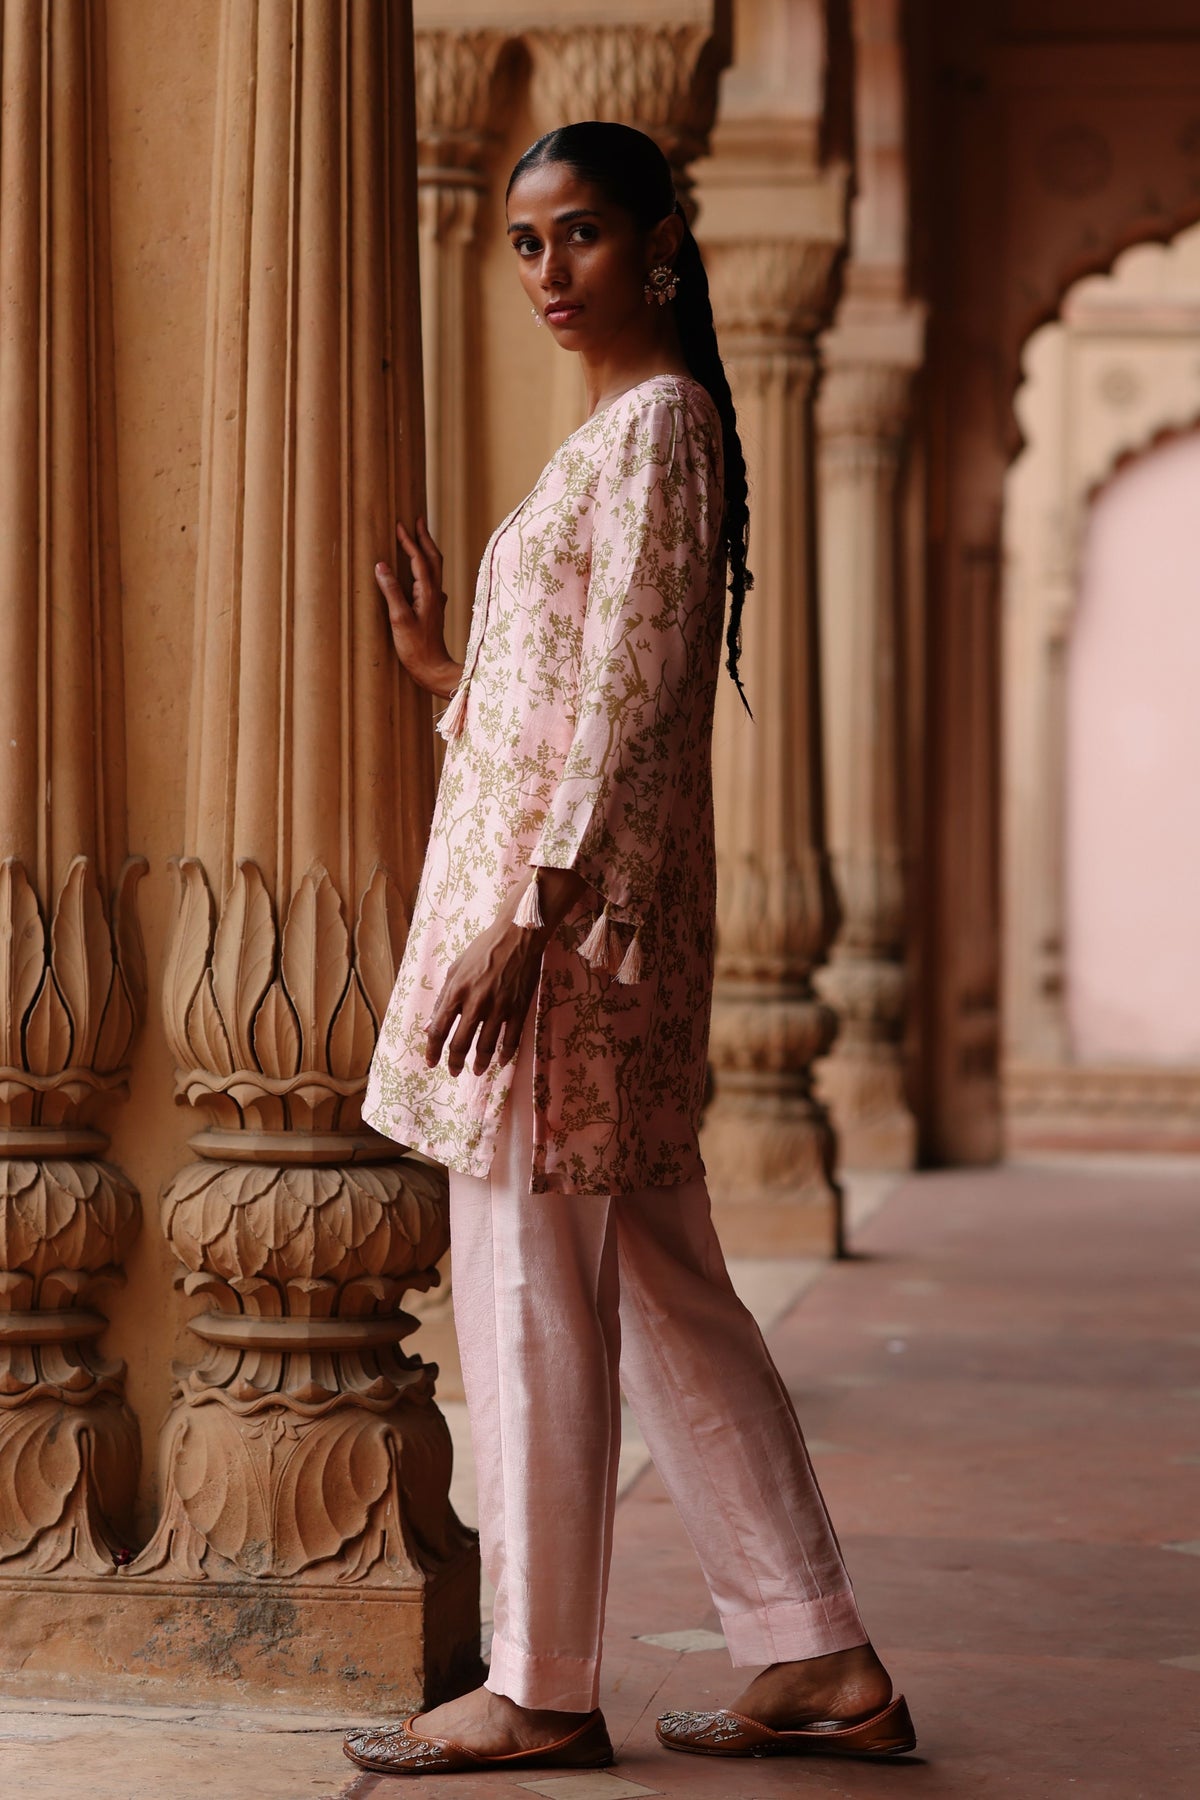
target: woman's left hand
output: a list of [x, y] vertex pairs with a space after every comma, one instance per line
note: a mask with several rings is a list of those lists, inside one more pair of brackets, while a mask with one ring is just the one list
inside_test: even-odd
[[524, 1023], [536, 989], [548, 931], [521, 927], [502, 917], [478, 936], [452, 966], [427, 1029], [426, 1062], [431, 1067], [437, 1066], [449, 1037], [448, 1069], [455, 1078], [461, 1073], [477, 1033], [473, 1069], [477, 1076], [485, 1071], [498, 1051], [501, 1068], [514, 1058], [519, 1047]]
[[450, 970], [427, 1028], [426, 1062], [429, 1067], [437, 1066], [449, 1038], [448, 1069], [453, 1076], [461, 1075], [474, 1039], [473, 1073], [482, 1075], [499, 1051], [499, 1067], [505, 1067], [518, 1053], [525, 1021], [537, 987], [543, 953], [552, 931], [586, 890], [586, 884], [571, 871], [544, 869], [539, 873], [541, 909], [545, 924], [532, 928], [512, 922], [521, 898], [520, 889], [510, 895], [495, 922], [472, 941]]

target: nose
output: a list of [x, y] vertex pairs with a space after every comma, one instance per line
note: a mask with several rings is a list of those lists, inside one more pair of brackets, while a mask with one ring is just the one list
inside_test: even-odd
[[539, 282], [544, 291], [549, 292], [561, 288], [568, 278], [562, 264], [559, 252], [555, 247], [547, 244], [540, 259]]

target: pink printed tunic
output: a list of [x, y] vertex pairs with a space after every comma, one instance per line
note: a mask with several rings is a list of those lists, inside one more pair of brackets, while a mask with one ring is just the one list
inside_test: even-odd
[[513, 1067], [459, 1075], [425, 1064], [425, 1031], [451, 965], [539, 866], [576, 870], [595, 892], [575, 908], [546, 945], [532, 1018], [536, 1117], [532, 1190], [613, 1194], [689, 1181], [702, 1173], [696, 1132], [704, 1091], [713, 969], [715, 881], [711, 770], [712, 719], [724, 618], [720, 423], [708, 391], [691, 379], [657, 375], [602, 409], [562, 444], [525, 500], [500, 524], [483, 556], [462, 682], [441, 726], [449, 741], [425, 863], [401, 968], [375, 1053], [362, 1116], [378, 1130], [470, 1176], [487, 1174]]

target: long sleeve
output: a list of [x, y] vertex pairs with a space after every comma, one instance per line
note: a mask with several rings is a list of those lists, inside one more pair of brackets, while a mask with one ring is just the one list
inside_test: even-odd
[[574, 869], [599, 893], [616, 919], [638, 925], [658, 879], [666, 833], [683, 763], [682, 751], [711, 681], [713, 610], [721, 604], [713, 578], [722, 514], [719, 450], [711, 427], [680, 400], [657, 397], [633, 410], [600, 475], [595, 495], [577, 710], [572, 743], [530, 860], [534, 866]]

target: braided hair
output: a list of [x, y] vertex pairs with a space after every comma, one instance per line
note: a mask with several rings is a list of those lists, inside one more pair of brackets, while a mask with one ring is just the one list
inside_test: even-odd
[[683, 218], [684, 236], [674, 265], [679, 285], [673, 309], [682, 351], [691, 375], [711, 394], [722, 427], [725, 503], [722, 533], [727, 560], [730, 607], [726, 634], [727, 668], [749, 713], [749, 707], [739, 673], [742, 615], [746, 593], [754, 586], [747, 564], [749, 521], [747, 474], [732, 395], [718, 346], [706, 272], [698, 245], [678, 201], [669, 162], [653, 139], [632, 127], [612, 122], [588, 121], [558, 127], [538, 139], [518, 160], [509, 179], [508, 193], [523, 174], [547, 164], [562, 164], [632, 216], [639, 227], [647, 232], [673, 212]]

